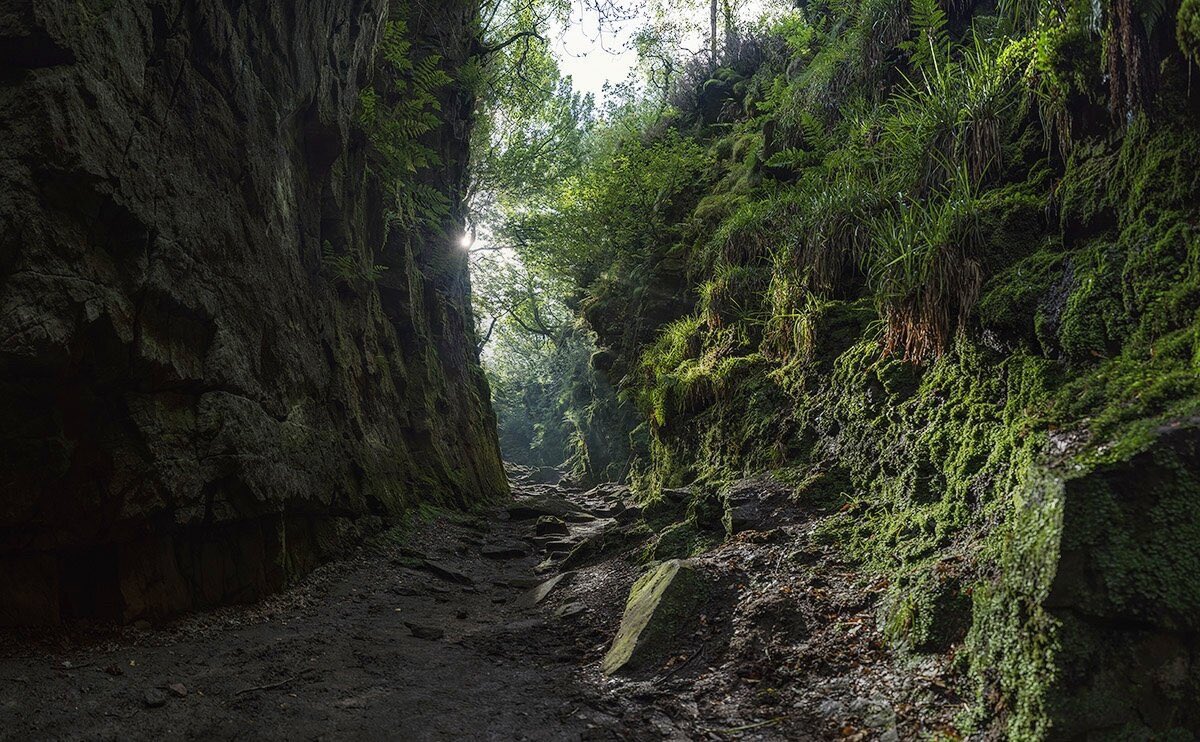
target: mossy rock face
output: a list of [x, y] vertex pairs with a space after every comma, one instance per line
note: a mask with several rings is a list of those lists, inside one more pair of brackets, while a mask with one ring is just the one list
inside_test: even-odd
[[[691, 557], [713, 529], [710, 490], [725, 496], [724, 533], [768, 529], [773, 513], [724, 489], [726, 484], [770, 471], [796, 479], [795, 507], [827, 509], [813, 537], [846, 553], [865, 574], [887, 578], [878, 611], [888, 639], [904, 653], [955, 653], [970, 669], [963, 732], [1013, 739], [1185, 739], [1200, 731], [1200, 438], [1187, 430], [1200, 425], [1200, 136], [1180, 55], [1164, 55], [1147, 113], [1122, 110], [1119, 123], [1105, 115], [1102, 38], [1079, 19], [1008, 35], [998, 66], [1038, 86], [1038, 104], [1059, 106], [1065, 127], [1026, 104], [1009, 106], [997, 132], [1003, 150], [983, 169], [970, 205], [954, 203], [955, 222], [969, 218], [978, 280], [951, 281], [971, 289], [940, 356], [909, 364], [878, 342], [896, 307], [867, 261], [853, 260], [862, 225], [843, 230], [847, 204], [871, 214], [885, 194], [832, 187], [833, 170], [877, 148], [881, 140], [866, 130], [890, 119], [877, 90], [859, 89], [858, 59], [881, 34], [869, 23], [781, 70], [766, 68], [757, 81], [777, 85], [777, 93], [741, 100], [749, 116], [736, 127], [677, 131], [705, 145], [715, 162], [693, 184], [692, 215], [656, 262], [685, 256], [685, 284], [673, 323], [636, 307], [666, 290], [651, 280], [610, 281], [588, 311], [603, 345], [611, 346], [642, 420], [629, 472], [656, 537], [643, 555], [654, 559]], [[1177, 2], [1180, 51], [1200, 62], [1200, 0]], [[655, 612], [663, 573], [655, 570], [630, 598], [630, 617]], [[704, 90], [710, 120], [726, 114], [724, 78], [717, 76]], [[909, 183], [913, 161], [898, 158], [881, 167]], [[688, 505], [658, 496], [666, 487], [689, 487]], [[847, 133], [866, 150], [832, 141]], [[667, 284], [658, 263], [644, 274]], [[981, 6], [955, 22], [992, 14]], [[949, 313], [958, 299], [930, 300]]]
[[[444, 195], [449, 208], [419, 228], [397, 228], [385, 196], [394, 184], [360, 105], [367, 84], [390, 106], [398, 70], [381, 62], [385, 2], [357, 7], [306, 0], [286, 5], [190, 1], [185, 11], [203, 23], [166, 23], [163, 8], [129, 0], [6, 5], [1, 14], [0, 159], [7, 163], [54, 153], [50, 180], [37, 168], [6, 167], [0, 190], [0, 440], [0, 624], [37, 625], [77, 620], [131, 622], [261, 597], [380, 528], [379, 518], [402, 520], [423, 504], [467, 509], [508, 495], [486, 383], [480, 370], [468, 291], [468, 255], [445, 236], [459, 223], [469, 146], [458, 117], [433, 117], [422, 143], [439, 153], [440, 165], [403, 178]], [[403, 37], [415, 50], [474, 44], [470, 1], [450, 0], [413, 15]], [[205, 115], [202, 127], [186, 116], [162, 116], [184, 99]], [[447, 54], [441, 69], [455, 77], [438, 95], [458, 96], [457, 56]], [[170, 69], [153, 61], [170, 48]], [[341, 271], [322, 255], [345, 261]]]
[[1085, 475], [1067, 481], [1063, 491], [1063, 522], [1057, 571], [1043, 606], [1059, 623], [1061, 674], [1047, 699], [1053, 731], [1066, 737], [1108, 729], [1121, 738], [1164, 738], [1171, 734], [1200, 734], [1200, 714], [1193, 701], [1200, 696], [1200, 429], [1164, 426], [1146, 450], [1122, 461], [1102, 465]]
[[1010, 739], [1194, 739], [1200, 731], [1200, 714], [1193, 700], [1200, 697], [1200, 434], [1196, 419], [1176, 419], [1142, 431], [1141, 443], [1100, 460], [1077, 455], [1058, 467], [1032, 469], [1018, 488], [1020, 504], [1001, 540], [1010, 550], [1000, 557], [1000, 582], [975, 585], [975, 622], [968, 643], [976, 671], [995, 680], [1011, 711], [1004, 723]]
[[652, 668], [664, 662], [682, 638], [690, 633], [698, 609], [704, 604], [713, 587], [698, 569], [695, 562], [688, 560], [671, 560], [658, 565], [639, 578], [631, 590], [620, 627], [609, 651], [602, 662], [602, 669], [606, 675]]

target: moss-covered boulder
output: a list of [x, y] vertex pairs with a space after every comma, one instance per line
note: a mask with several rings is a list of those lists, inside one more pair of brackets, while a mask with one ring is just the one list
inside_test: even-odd
[[1062, 672], [1049, 700], [1055, 729], [1064, 733], [1106, 732], [1113, 738], [1189, 738], [1200, 731], [1200, 714], [1194, 703], [1200, 692], [1200, 429], [1181, 424], [1155, 430], [1153, 443], [1129, 459], [1103, 464], [1084, 476], [1066, 481], [1063, 494], [1063, 520], [1058, 567], [1044, 605], [1060, 626]]
[[703, 605], [713, 586], [701, 573], [695, 562], [688, 560], [670, 560], [657, 565], [637, 580], [630, 593], [620, 628], [602, 664], [605, 674], [651, 668], [666, 660], [681, 638], [689, 634], [699, 608]]
[[1004, 724], [1011, 739], [1193, 739], [1200, 730], [1200, 715], [1193, 700], [1200, 697], [1200, 463], [1200, 430], [1191, 418], [1137, 430], [1138, 442], [1097, 462], [1078, 457], [1065, 466], [1031, 470], [1018, 489], [1019, 507], [1002, 539], [1008, 551], [1000, 558], [1001, 576], [995, 585], [980, 585], [975, 592], [976, 613], [971, 644], [978, 673], [993, 679], [1011, 709]]

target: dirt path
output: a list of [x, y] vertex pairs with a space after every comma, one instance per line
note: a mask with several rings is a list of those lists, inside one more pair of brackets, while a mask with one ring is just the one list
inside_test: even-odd
[[[566, 740], [907, 738], [945, 717], [953, 699], [943, 694], [928, 702], [929, 692], [945, 686], [941, 665], [903, 669], [881, 648], [870, 619], [871, 589], [853, 583], [852, 572], [814, 552], [794, 566], [781, 566], [781, 529], [733, 541], [705, 557], [711, 570], [721, 571], [738, 596], [699, 618], [687, 651], [667, 667], [642, 677], [607, 679], [598, 670], [640, 566], [645, 528], [613, 515], [616, 498], [590, 499], [567, 488], [525, 486], [514, 505], [474, 518], [444, 516], [360, 549], [354, 557], [325, 566], [288, 592], [253, 607], [231, 608], [193, 616], [162, 628], [134, 627], [101, 633], [78, 631], [51, 639], [7, 638], [0, 646], [0, 739], [236, 739]], [[591, 555], [576, 549], [569, 577], [536, 606], [530, 589], [557, 573], [567, 550], [582, 542], [605, 545]], [[535, 536], [535, 519], [549, 509], [571, 521], [569, 535]], [[793, 621], [777, 609], [798, 605]]]
[[588, 713], [572, 675], [576, 650], [561, 632], [541, 631], [546, 620], [519, 607], [520, 597], [534, 581], [535, 553], [519, 558], [487, 558], [480, 553], [485, 546], [507, 546], [532, 531], [532, 523], [500, 520], [468, 521], [439, 518], [414, 530], [401, 544], [385, 542], [318, 571], [298, 587], [259, 606], [223, 610], [186, 619], [164, 630], [128, 629], [109, 636], [75, 636], [31, 648], [14, 640], [4, 647], [0, 665], [0, 737], [15, 739], [243, 738], [296, 739], [396, 738], [410, 740], [513, 739], [580, 739], [589, 732]]

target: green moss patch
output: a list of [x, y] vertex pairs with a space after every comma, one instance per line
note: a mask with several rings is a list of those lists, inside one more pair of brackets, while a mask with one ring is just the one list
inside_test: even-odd
[[657, 565], [641, 577], [632, 587], [618, 633], [602, 663], [604, 674], [652, 668], [666, 660], [681, 638], [690, 634], [695, 628], [696, 611], [705, 601], [712, 587], [693, 563], [680, 560], [671, 560]]

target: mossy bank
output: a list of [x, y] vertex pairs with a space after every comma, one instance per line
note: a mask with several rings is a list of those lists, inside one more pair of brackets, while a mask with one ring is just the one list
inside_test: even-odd
[[[837, 513], [822, 532], [890, 584], [879, 615], [893, 643], [913, 653], [955, 651], [972, 694], [961, 728], [999, 732], [1012, 739], [1186, 739], [1200, 732], [1194, 704], [1200, 681], [1195, 601], [1200, 593], [1200, 458], [1200, 120], [1191, 79], [1194, 15], [1188, 3], [942, 4], [933, 1], [863, 0], [833, 6], [811, 5], [731, 42], [717, 64], [696, 67], [678, 81], [664, 115], [628, 114], [641, 127], [600, 161], [585, 187], [623, 222], [602, 239], [623, 243], [580, 264], [581, 312], [603, 348], [607, 372], [640, 417], [630, 434], [632, 479], [647, 500], [683, 484], [711, 499], [744, 474], [771, 471], [796, 486], [798, 497]], [[628, 188], [639, 169], [653, 170], [654, 199], [649, 205]]]

